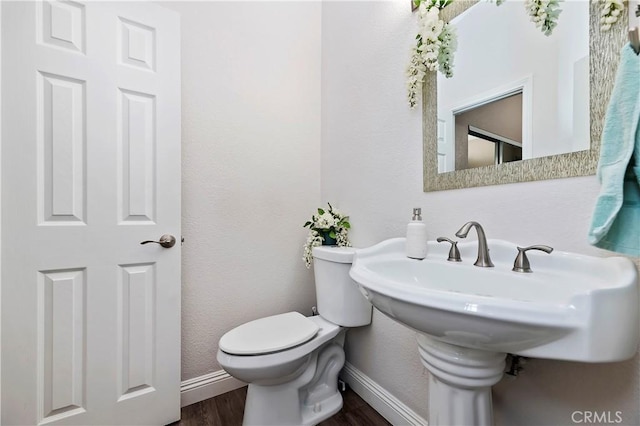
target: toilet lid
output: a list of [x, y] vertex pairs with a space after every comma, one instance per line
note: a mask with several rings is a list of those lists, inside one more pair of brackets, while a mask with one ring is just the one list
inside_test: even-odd
[[247, 355], [255, 355], [284, 350], [303, 343], [315, 336], [320, 328], [316, 323], [297, 312], [290, 312], [263, 318], [246, 323], [235, 328], [223, 335], [219, 342], [220, 349], [228, 354]]

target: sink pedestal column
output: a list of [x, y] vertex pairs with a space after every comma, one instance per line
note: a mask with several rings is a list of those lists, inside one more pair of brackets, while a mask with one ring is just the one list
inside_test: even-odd
[[452, 425], [487, 426], [493, 425], [491, 387], [501, 379], [504, 370], [506, 354], [461, 347], [438, 341], [429, 336], [418, 333], [417, 337], [421, 361], [430, 373], [429, 392], [429, 416], [428, 420], [430, 426]]

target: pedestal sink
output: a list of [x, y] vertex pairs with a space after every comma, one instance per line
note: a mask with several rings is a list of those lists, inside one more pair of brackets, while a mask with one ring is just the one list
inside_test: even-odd
[[423, 261], [405, 257], [405, 238], [395, 238], [357, 251], [350, 273], [367, 299], [381, 312], [416, 331], [421, 360], [430, 372], [429, 425], [492, 425], [491, 387], [502, 378], [506, 353], [532, 357], [587, 362], [610, 362], [628, 359], [636, 354], [639, 332], [639, 299], [637, 270], [629, 259], [621, 257], [602, 258], [556, 251], [550, 254], [529, 253], [532, 273], [518, 273], [511, 270], [518, 251], [516, 244], [500, 240], [487, 240], [495, 267], [485, 268], [473, 266], [478, 244], [474, 241], [458, 243], [463, 262], [447, 262], [448, 247], [434, 242], [428, 242], [428, 255]]

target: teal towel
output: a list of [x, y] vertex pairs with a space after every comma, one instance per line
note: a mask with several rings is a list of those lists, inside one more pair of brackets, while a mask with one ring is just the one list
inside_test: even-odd
[[640, 118], [640, 58], [627, 43], [623, 48], [613, 91], [606, 115], [602, 136], [597, 175], [601, 183], [601, 189], [596, 204], [588, 237], [590, 244], [605, 249], [634, 256], [640, 256], [640, 136], [638, 129]]

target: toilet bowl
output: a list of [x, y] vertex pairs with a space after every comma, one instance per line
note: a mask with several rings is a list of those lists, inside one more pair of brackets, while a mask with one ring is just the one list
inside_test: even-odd
[[[329, 385], [337, 380], [337, 376], [344, 363], [344, 353], [343, 346], [345, 329], [329, 322], [318, 316], [306, 318], [297, 312], [291, 312], [282, 315], [299, 315], [299, 319], [309, 321], [318, 327], [317, 333], [305, 342], [279, 351], [253, 355], [232, 354], [219, 349], [217, 356], [218, 362], [230, 375], [249, 384], [243, 425], [309, 425], [317, 423], [339, 411], [342, 406], [342, 399], [336, 386]], [[268, 320], [275, 317], [269, 317], [256, 321]], [[270, 330], [275, 333], [279, 330]]]
[[342, 397], [337, 388], [338, 375], [345, 362], [344, 343], [347, 327], [370, 325], [372, 308], [348, 275], [355, 249], [323, 246], [313, 248], [318, 315], [306, 317], [295, 311], [259, 319], [241, 325], [228, 332], [220, 339], [217, 360], [230, 375], [249, 384], [245, 406], [243, 425], [313, 425], [325, 420], [340, 410], [342, 406]]

